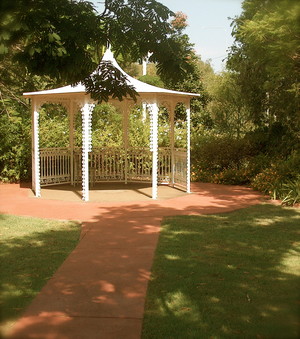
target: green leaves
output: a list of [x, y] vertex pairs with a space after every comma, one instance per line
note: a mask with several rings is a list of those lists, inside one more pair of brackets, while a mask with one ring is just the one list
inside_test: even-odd
[[[151, 61], [158, 64], [159, 74], [169, 81], [176, 82], [183, 79], [191, 69], [188, 57], [191, 52], [192, 45], [183, 40], [176, 32], [170, 23], [173, 13], [165, 6], [154, 0], [106, 0], [104, 13], [98, 14], [94, 9], [91, 3], [86, 1], [54, 0], [41, 0], [37, 1], [19, 0], [2, 0], [0, 7], [0, 54], [12, 57], [13, 61], [18, 63], [33, 75], [48, 76], [57, 80], [60, 84], [75, 83], [84, 80], [95, 68], [101, 59], [104, 47], [111, 43], [116, 54], [129, 55], [133, 61], [145, 56], [152, 51]], [[90, 84], [94, 82], [91, 78], [89, 84], [89, 89], [94, 91], [95, 87]], [[124, 88], [114, 95], [119, 99]], [[132, 97], [133, 92], [127, 89], [127, 93]], [[99, 97], [99, 93], [95, 92], [93, 97]]]
[[74, 82], [80, 80], [93, 70], [95, 66], [93, 58], [93, 54], [87, 47], [90, 45], [97, 46], [101, 46], [106, 43], [107, 39], [100, 27], [100, 20], [90, 3], [84, 1], [79, 2], [64, 0], [44, 0], [36, 1], [16, 0], [11, 5], [9, 1], [4, 0], [2, 11], [0, 18], [3, 17], [0, 33], [0, 45], [2, 45], [2, 53], [11, 53], [14, 60], [24, 67], [26, 67], [32, 74], [47, 75], [57, 79], [61, 82]]
[[300, 26], [299, 22], [300, 2], [292, 0], [276, 0], [270, 1], [246, 0], [242, 3], [244, 11], [240, 17], [234, 20], [233, 33], [235, 44], [230, 51], [228, 64], [229, 68], [238, 74], [243, 97], [252, 113], [253, 120], [257, 125], [271, 124], [275, 121], [280, 121], [288, 127], [295, 130], [300, 128], [300, 120], [298, 112], [299, 102], [297, 91], [299, 87], [300, 65], [300, 51], [299, 44]]
[[51, 42], [57, 41], [56, 42], [61, 40], [61, 39], [59, 35], [55, 33], [48, 33], [48, 38], [50, 43]]
[[110, 97], [115, 98], [121, 101], [125, 97], [128, 95], [136, 101], [136, 97], [138, 94], [135, 90], [133, 86], [127, 84], [127, 77], [123, 74], [115, 67], [114, 67], [110, 61], [102, 61], [99, 65], [94, 73], [90, 76], [85, 78], [83, 82], [86, 87], [87, 91], [90, 93], [92, 98], [100, 103], [103, 101], [108, 101]]

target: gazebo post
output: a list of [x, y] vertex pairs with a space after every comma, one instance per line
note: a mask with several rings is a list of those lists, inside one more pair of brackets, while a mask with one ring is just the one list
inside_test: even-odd
[[124, 107], [122, 121], [123, 135], [124, 153], [125, 153], [124, 158], [124, 179], [126, 185], [128, 181], [128, 129], [129, 111], [129, 107], [126, 103]]
[[71, 185], [74, 185], [74, 108], [75, 104], [73, 100], [72, 100], [70, 104], [69, 113], [69, 137], [70, 157], [70, 167]]
[[89, 153], [91, 150], [91, 116], [94, 105], [88, 103], [87, 99], [85, 99], [84, 104], [81, 110], [82, 114], [82, 199], [85, 201], [89, 201]]
[[190, 113], [190, 102], [189, 100], [186, 104], [186, 110], [187, 128], [187, 179], [186, 177], [187, 185], [186, 192], [189, 193], [191, 193], [190, 184], [190, 175], [191, 171], [190, 170], [191, 166], [190, 147], [190, 134], [191, 130]]
[[151, 133], [150, 140], [150, 148], [152, 152], [152, 199], [156, 200], [158, 196], [158, 174], [157, 176], [158, 168], [158, 107], [156, 99], [155, 102], [151, 104], [151, 122], [150, 135]]
[[35, 98], [32, 98], [32, 130], [33, 128], [32, 135], [32, 188], [34, 192], [36, 197], [41, 197], [40, 175], [40, 166], [39, 145], [39, 117], [38, 106]]
[[174, 129], [175, 125], [174, 123], [175, 113], [176, 104], [172, 102], [172, 103], [170, 106], [170, 110], [169, 114], [170, 118], [170, 140], [171, 160], [171, 184], [174, 188], [175, 181], [175, 177], [174, 173], [175, 169], [175, 133]]

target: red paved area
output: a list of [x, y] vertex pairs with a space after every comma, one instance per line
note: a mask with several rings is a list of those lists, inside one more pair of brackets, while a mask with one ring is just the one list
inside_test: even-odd
[[193, 194], [171, 199], [159, 201], [92, 203], [74, 202], [40, 199], [29, 197], [30, 189], [16, 185], [0, 185], [0, 212], [5, 213], [59, 219], [77, 220], [84, 221], [81, 240], [76, 248], [49, 281], [16, 324], [10, 338], [69, 339], [136, 339], [140, 337], [146, 291], [161, 221], [164, 216], [219, 213], [226, 212], [260, 203], [262, 199], [260, 195], [244, 187], [203, 184], [192, 184]]

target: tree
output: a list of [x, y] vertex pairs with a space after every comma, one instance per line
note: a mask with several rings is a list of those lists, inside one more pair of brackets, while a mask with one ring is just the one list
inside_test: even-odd
[[[159, 74], [166, 78], [181, 79], [190, 68], [187, 60], [178, 53], [179, 43], [172, 34], [172, 27], [169, 21], [174, 14], [165, 6], [154, 0], [105, 0], [105, 9], [101, 14], [97, 14], [92, 4], [86, 1], [58, 0], [2, 0], [0, 10], [1, 29], [0, 34], [0, 54], [5, 57], [12, 57], [14, 61], [27, 69], [33, 75], [48, 76], [55, 79], [62, 84], [83, 81], [92, 97], [100, 101], [117, 90], [108, 83], [101, 83], [101, 79], [89, 76], [96, 67], [103, 53], [103, 48], [110, 44], [114, 47], [116, 54], [130, 54], [134, 59], [145, 56], [148, 52], [152, 52], [151, 61], [157, 63]], [[122, 94], [134, 96], [134, 91], [124, 85]], [[114, 69], [115, 76], [119, 79], [119, 85], [124, 84], [126, 79]], [[111, 64], [99, 65], [102, 71], [113, 69]], [[104, 97], [94, 91], [98, 84], [102, 89], [102, 93], [107, 92]]]
[[26, 179], [30, 170], [30, 165], [29, 161], [30, 157], [30, 123], [29, 106], [27, 102], [20, 97], [21, 87], [26, 88], [27, 85], [34, 86], [37, 81], [37, 77], [29, 77], [24, 70], [17, 65], [6, 60], [0, 64], [0, 153], [0, 180], [13, 180]]
[[[151, 61], [158, 66], [158, 75], [170, 82], [176, 83], [186, 78], [192, 68], [189, 58], [191, 48], [190, 44], [183, 45], [170, 21], [174, 14], [166, 7], [154, 0], [106, 0], [104, 12], [97, 14], [91, 3], [84, 1], [60, 0], [1, 0], [0, 5], [0, 89], [1, 93], [0, 108], [0, 179], [18, 180], [27, 176], [30, 171], [30, 118], [28, 101], [21, 97], [22, 92], [40, 90], [70, 83], [83, 82], [93, 98], [99, 101], [107, 101], [109, 94], [120, 99], [127, 94], [134, 98], [137, 93], [126, 85], [124, 76], [110, 64], [104, 62], [99, 65], [100, 71], [115, 75], [114, 84], [118, 78], [118, 86], [112, 86], [109, 78], [104, 80], [96, 75], [89, 76], [96, 68], [106, 47], [110, 44], [114, 47], [115, 55], [127, 62], [140, 58], [151, 52]], [[50, 126], [45, 126], [45, 134], [49, 133], [49, 137], [43, 141], [47, 144], [53, 131]], [[58, 120], [53, 109], [51, 120]], [[66, 122], [61, 120], [61, 131]]]
[[247, 107], [244, 103], [243, 96], [241, 92], [241, 88], [237, 82], [236, 74], [229, 72], [222, 72], [221, 74], [215, 75], [215, 79], [210, 82], [208, 89], [211, 98], [207, 108], [213, 120], [215, 130], [219, 133], [226, 133], [228, 136], [240, 138], [247, 132], [250, 130], [252, 124], [250, 122], [249, 113]]
[[233, 21], [233, 35], [235, 39], [235, 43], [231, 49], [227, 66], [238, 75], [238, 83], [241, 88], [241, 94], [250, 111], [253, 122], [258, 126], [270, 126], [274, 123], [280, 123], [288, 129], [294, 131], [299, 131], [300, 127], [299, 102], [299, 83], [300, 57], [299, 44], [300, 26], [299, 22], [300, 4], [298, 0], [244, 0], [242, 15]]

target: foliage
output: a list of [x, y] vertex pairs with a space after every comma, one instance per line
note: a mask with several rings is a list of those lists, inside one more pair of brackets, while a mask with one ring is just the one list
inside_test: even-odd
[[39, 129], [39, 138], [40, 148], [53, 147], [68, 147], [69, 143], [69, 120], [67, 112], [65, 108], [58, 104], [44, 104], [40, 110]]
[[[300, 172], [300, 151], [298, 147], [292, 152], [290, 148], [285, 152], [275, 152], [276, 148], [276, 143], [272, 144], [273, 134], [263, 136], [266, 138], [262, 141], [260, 136], [264, 134], [250, 134], [241, 139], [237, 139], [226, 135], [222, 135], [216, 136], [212, 134], [200, 135], [194, 135], [192, 145], [192, 178], [195, 180], [220, 184], [246, 184], [257, 190], [269, 195], [274, 199], [284, 200], [287, 195], [297, 197], [297, 188], [298, 176]], [[287, 185], [291, 190], [295, 189], [295, 192], [287, 192]]]
[[258, 174], [251, 180], [251, 186], [256, 189], [266, 194], [268, 194], [274, 199], [278, 199], [282, 200], [282, 203], [288, 205], [295, 204], [300, 202], [299, 189], [300, 158], [300, 153], [294, 152], [286, 159], [280, 159], [271, 163], [270, 166], [263, 170]]
[[248, 160], [252, 151], [252, 146], [247, 140], [243, 139], [239, 140], [228, 136], [206, 136], [198, 135], [194, 137], [192, 145], [192, 157], [194, 166], [206, 171], [211, 171], [213, 172], [229, 168], [235, 168], [237, 169], [241, 167], [243, 162]]
[[283, 204], [285, 205], [292, 206], [300, 203], [300, 176], [298, 175], [297, 179], [293, 181], [291, 180], [283, 184], [282, 187], [280, 194], [280, 200], [281, 198]]
[[8, 326], [23, 312], [25, 308], [33, 299], [73, 249], [79, 240], [80, 230], [78, 223], [57, 221], [25, 217], [21, 217], [5, 215], [0, 215], [1, 241], [0, 243], [1, 249], [1, 328]]
[[[99, 93], [95, 89], [99, 80], [96, 76], [89, 76], [101, 59], [103, 48], [110, 44], [114, 46], [116, 54], [129, 55], [134, 60], [147, 55], [151, 51], [151, 61], [157, 63], [159, 74], [167, 79], [175, 79], [179, 80], [190, 70], [190, 65], [185, 57], [189, 52], [188, 46], [183, 46], [173, 35], [174, 29], [169, 21], [174, 15], [167, 7], [154, 0], [105, 0], [104, 11], [98, 14], [89, 1], [51, 0], [30, 1], [24, 0], [2, 0], [0, 10], [1, 29], [0, 34], [0, 55], [12, 58], [12, 60], [28, 70], [31, 75], [49, 76], [56, 79], [58, 83], [75, 83], [82, 81], [94, 97], [98, 100]], [[135, 93], [126, 87], [126, 79], [120, 79], [118, 83], [110, 82], [103, 87], [107, 91], [107, 95], [113, 93], [119, 98], [128, 94], [134, 97]], [[184, 56], [177, 52], [180, 47]], [[103, 95], [102, 99], [106, 100], [107, 96]], [[122, 92], [119, 87], [121, 81]]]
[[147, 293], [142, 333], [142, 338], [266, 338], [296, 338], [298, 333], [297, 323], [298, 313], [297, 301], [299, 281], [299, 259], [297, 254], [299, 250], [299, 224], [300, 210], [265, 204], [229, 213], [201, 216], [181, 216], [164, 219], [156, 251]]
[[130, 112], [129, 119], [129, 133], [128, 137], [129, 141], [129, 147], [150, 147], [150, 118], [148, 112], [144, 110], [142, 106], [137, 106]]
[[248, 108], [253, 122], [259, 126], [272, 124], [275, 120], [290, 130], [300, 131], [299, 102], [299, 39], [300, 27], [299, 23], [300, 3], [295, 0], [269, 0], [263, 2], [259, 0], [244, 0], [242, 15], [233, 21], [233, 35], [236, 43], [232, 46], [229, 56], [228, 67], [236, 73], [242, 97]]
[[87, 92], [91, 94], [91, 98], [100, 104], [103, 101], [108, 102], [109, 98], [118, 99], [122, 102], [122, 98], [128, 96], [133, 98], [135, 102], [138, 94], [135, 90], [134, 86], [127, 83], [128, 79], [121, 71], [112, 65], [112, 62], [108, 61], [101, 61], [97, 67], [94, 73], [85, 78], [83, 82], [86, 88]]
[[241, 94], [241, 88], [237, 82], [237, 78], [235, 74], [227, 71], [215, 76], [214, 80], [209, 83], [209, 91], [211, 99], [207, 106], [207, 110], [209, 111], [214, 123], [214, 129], [219, 133], [226, 133], [227, 135], [234, 136], [238, 138], [242, 137], [252, 126], [248, 110], [243, 100], [243, 96]]
[[[105, 47], [109, 44], [113, 45], [115, 53], [122, 63], [129, 65], [133, 61], [151, 53], [151, 63], [157, 65], [155, 76], [155, 85], [162, 85], [159, 76], [167, 81], [176, 83], [185, 78], [194, 67], [189, 60], [192, 48], [187, 36], [180, 40], [183, 28], [171, 22], [177, 16], [166, 7], [154, 0], [106, 0], [103, 13], [97, 14], [91, 3], [86, 1], [52, 0], [29, 1], [25, 0], [9, 1], [5, 0], [0, 3], [0, 73], [1, 77], [0, 124], [1, 141], [0, 166], [0, 179], [12, 181], [30, 178], [30, 111], [29, 102], [21, 97], [23, 91], [33, 91], [56, 87], [63, 84], [81, 81], [85, 84], [94, 99], [100, 102], [105, 101], [111, 96], [120, 99], [127, 95], [134, 99], [136, 95], [134, 89], [127, 86], [126, 80], [110, 63], [104, 62], [100, 64], [98, 70], [107, 75], [112, 69], [114, 77], [101, 78], [95, 73], [89, 76], [101, 59]], [[44, 105], [40, 118], [40, 147], [67, 147], [69, 138], [68, 127], [69, 122], [65, 110], [57, 105]], [[120, 116], [108, 107], [96, 109], [93, 120], [93, 145], [120, 145], [122, 137], [113, 126], [120, 128]], [[143, 120], [136, 123], [141, 134], [131, 131], [131, 145], [148, 145], [147, 126], [143, 127]], [[81, 147], [81, 116], [77, 113], [76, 122], [76, 145]], [[166, 132], [161, 129], [160, 133], [163, 137], [162, 145], [168, 142]], [[184, 136], [180, 136], [177, 140], [182, 141]]]
[[26, 118], [23, 119], [17, 116], [8, 116], [3, 111], [0, 117], [0, 181], [12, 181], [25, 180], [30, 176], [31, 168], [30, 161], [31, 149], [30, 127]]
[[21, 90], [19, 86], [35, 86], [38, 78], [29, 76], [26, 72], [16, 65], [6, 59], [0, 66], [0, 155], [0, 181], [14, 181], [22, 179], [25, 180], [30, 176], [31, 168], [30, 160], [31, 148], [30, 108], [28, 104], [20, 95]]
[[[243, 14], [233, 20], [233, 34], [235, 42], [230, 51], [227, 71], [215, 75], [209, 63], [205, 63], [196, 55], [188, 36], [183, 32], [187, 25], [187, 16], [182, 13], [173, 13], [155, 0], [106, 0], [103, 13], [97, 14], [87, 1], [51, 0], [44, 4], [45, 0], [35, 1], [18, 0], [13, 2], [5, 0], [0, 5], [1, 28], [0, 33], [1, 54], [0, 83], [1, 96], [0, 105], [0, 180], [16, 180], [28, 178], [30, 174], [30, 116], [28, 102], [19, 96], [22, 92], [56, 86], [60, 83], [83, 81], [97, 101], [106, 101], [110, 95], [120, 100], [125, 95], [135, 98], [136, 92], [125, 84], [126, 79], [108, 62], [101, 63], [98, 70], [107, 75], [112, 70], [115, 77], [103, 79], [95, 74], [88, 76], [96, 67], [108, 43], [112, 44], [120, 62], [138, 78], [140, 65], [131, 63], [151, 53], [149, 74], [138, 79], [156, 86], [162, 86], [181, 91], [200, 93], [200, 97], [191, 101], [193, 178], [216, 183], [247, 184], [278, 198], [285, 185], [295, 186], [296, 175], [290, 175], [289, 165], [296, 172], [299, 166], [290, 159], [300, 152], [300, 123], [298, 95], [299, 77], [298, 21], [299, 3], [295, 1], [281, 0], [270, 1], [248, 0], [243, 1]], [[119, 147], [123, 142], [121, 113], [107, 105], [96, 106], [93, 116], [93, 146], [98, 147], [110, 145]], [[41, 147], [68, 146], [68, 118], [64, 108], [46, 106], [41, 113]], [[142, 107], [136, 107], [130, 115], [129, 145], [149, 147], [150, 116], [144, 114]], [[182, 105], [177, 105], [175, 117], [175, 146], [182, 147], [186, 146], [185, 111]], [[160, 146], [170, 146], [169, 123], [165, 110], [161, 108], [159, 118]], [[76, 145], [81, 148], [81, 113], [76, 116]]]
[[278, 196], [276, 192], [280, 184], [281, 187], [281, 182], [282, 178], [272, 165], [271, 168], [268, 168], [264, 170], [258, 174], [253, 179], [251, 183], [252, 188], [253, 188], [266, 194], [268, 194], [272, 196], [275, 200]]
[[[204, 109], [204, 126], [194, 129], [193, 164], [194, 178], [216, 183], [235, 184], [246, 184], [267, 194], [273, 198], [285, 201], [285, 197], [293, 195], [297, 198], [297, 175], [300, 171], [298, 162], [300, 147], [299, 83], [299, 19], [300, 7], [298, 1], [277, 0], [273, 1], [243, 0], [243, 14], [233, 20], [233, 34], [235, 42], [230, 51], [227, 66], [227, 71], [209, 78], [204, 84], [208, 94], [208, 100]], [[204, 137], [196, 136], [202, 132]], [[291, 189], [287, 190], [288, 185]]]
[[269, 159], [263, 156], [255, 156], [253, 155], [255, 151], [249, 140], [243, 139], [237, 139], [226, 135], [220, 136], [206, 135], [208, 136], [198, 136], [194, 137], [192, 145], [192, 179], [200, 181], [221, 184], [239, 185], [250, 184], [252, 178], [268, 163]]
[[[92, 119], [92, 143], [93, 147], [117, 147], [121, 146], [123, 142], [122, 129], [122, 117], [121, 113], [116, 110], [112, 105], [106, 104], [96, 105], [93, 112]], [[79, 127], [81, 133], [81, 121]], [[81, 142], [76, 145], [81, 146]]]
[[138, 77], [140, 78], [137, 79], [146, 83], [154, 86], [163, 88], [164, 86], [163, 82], [162, 81], [159, 76], [155, 75], [147, 75], [149, 74]]

